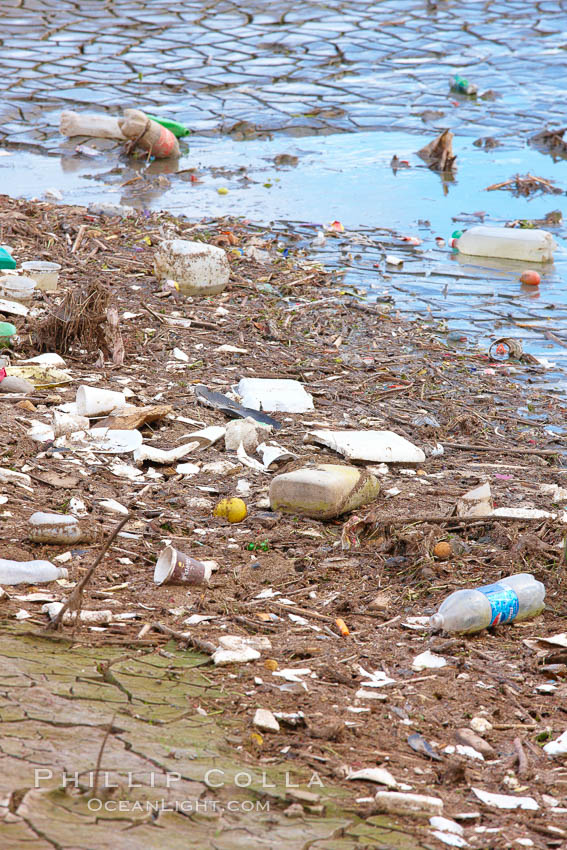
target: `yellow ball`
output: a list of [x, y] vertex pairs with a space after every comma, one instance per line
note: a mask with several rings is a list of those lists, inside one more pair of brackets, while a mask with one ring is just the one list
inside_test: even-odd
[[219, 502], [214, 511], [214, 516], [227, 518], [230, 523], [237, 523], [243, 521], [247, 515], [247, 508], [245, 502], [239, 498], [232, 498], [230, 499], [224, 499]]

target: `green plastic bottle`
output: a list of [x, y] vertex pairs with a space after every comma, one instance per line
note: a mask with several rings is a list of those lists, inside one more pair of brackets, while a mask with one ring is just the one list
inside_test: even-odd
[[166, 118], [162, 118], [151, 115], [147, 115], [150, 119], [170, 130], [177, 138], [181, 138], [190, 134], [191, 132], [186, 126], [178, 122]]

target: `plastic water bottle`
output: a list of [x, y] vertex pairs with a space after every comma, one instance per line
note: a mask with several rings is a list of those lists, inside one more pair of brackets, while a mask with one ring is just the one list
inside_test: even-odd
[[503, 227], [473, 226], [452, 241], [452, 245], [461, 253], [468, 255], [536, 262], [551, 262], [553, 258], [553, 251], [557, 247], [552, 235], [548, 232], [541, 229], [516, 229]]
[[516, 620], [520, 621], [534, 617], [544, 609], [545, 586], [530, 573], [520, 573], [502, 579], [496, 583], [473, 589], [460, 590], [450, 595], [441, 605], [438, 612], [430, 617], [430, 626], [436, 630], [443, 629], [450, 632], [473, 633], [489, 627]]

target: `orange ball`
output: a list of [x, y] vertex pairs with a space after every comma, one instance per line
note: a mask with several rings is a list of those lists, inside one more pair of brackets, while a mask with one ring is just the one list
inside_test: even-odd
[[530, 270], [525, 270], [522, 274], [520, 278], [521, 283], [527, 285], [533, 286], [537, 286], [540, 284], [541, 280], [540, 274], [538, 272]]
[[434, 557], [438, 560], [448, 560], [453, 554], [451, 545], [445, 541], [441, 541], [436, 544], [433, 551]]

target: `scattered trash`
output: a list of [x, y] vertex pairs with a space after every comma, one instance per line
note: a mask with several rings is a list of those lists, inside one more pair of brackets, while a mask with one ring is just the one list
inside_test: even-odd
[[226, 427], [225, 440], [225, 447], [227, 451], [236, 451], [241, 443], [246, 452], [253, 453], [273, 430], [273, 426], [267, 425], [257, 422], [250, 417], [244, 419], [234, 420], [228, 423]]
[[205, 297], [223, 292], [229, 280], [230, 268], [226, 253], [222, 248], [206, 243], [176, 239], [162, 242], [154, 257], [154, 266], [156, 277], [160, 280], [174, 279], [179, 287], [179, 291], [185, 295]]
[[86, 385], [80, 385], [77, 391], [76, 398], [76, 403], [77, 413], [81, 416], [89, 418], [94, 418], [102, 416], [111, 412], [117, 408], [119, 409], [124, 407], [126, 403], [125, 395], [120, 392], [93, 387]]
[[559, 738], [554, 741], [549, 742], [543, 746], [543, 750], [549, 755], [554, 756], [567, 754], [567, 731], [561, 734]]
[[243, 521], [247, 515], [247, 507], [245, 502], [241, 498], [234, 497], [234, 498], [221, 500], [214, 509], [214, 516], [227, 518], [230, 523], [238, 523]]
[[435, 761], [441, 761], [442, 758], [423, 736], [417, 732], [408, 737], [407, 741], [411, 749]]
[[257, 410], [277, 412], [303, 413], [313, 409], [313, 399], [298, 381], [283, 379], [272, 379], [242, 378], [238, 385], [238, 394], [241, 398], [243, 406]]
[[271, 732], [280, 732], [280, 725], [272, 712], [266, 709], [262, 709], [258, 708], [255, 713], [253, 720], [253, 725], [264, 731]]
[[372, 474], [354, 467], [328, 464], [321, 464], [311, 468], [305, 468], [275, 476], [270, 486], [270, 504], [273, 511], [281, 511], [285, 513], [296, 513], [321, 519], [328, 519], [353, 510], [373, 500], [378, 495], [380, 487], [378, 480]]
[[282, 424], [268, 415], [256, 410], [244, 407], [239, 403], [218, 392], [210, 390], [202, 384], [195, 387], [195, 395], [198, 400], [207, 406], [218, 409], [227, 415], [232, 418], [251, 418], [257, 422], [270, 425], [276, 430], [281, 428]]
[[68, 572], [65, 568], [57, 567], [48, 561], [40, 560], [36, 560], [20, 562], [0, 558], [0, 585], [33, 584], [44, 583], [64, 578], [68, 578]]
[[12, 275], [0, 276], [0, 296], [9, 300], [26, 303], [30, 302], [33, 296], [36, 286], [36, 281], [29, 277]]
[[441, 561], [445, 561], [451, 558], [453, 554], [453, 550], [451, 544], [446, 541], [439, 541], [435, 546], [433, 550], [433, 554], [436, 559]]
[[83, 537], [83, 533], [77, 520], [74, 516], [41, 512], [35, 512], [29, 519], [29, 524], [30, 528], [29, 535], [31, 541], [38, 543], [72, 544], [80, 541]]
[[60, 133], [68, 137], [83, 136], [94, 138], [103, 138], [116, 139], [122, 141], [127, 140], [120, 127], [118, 119], [107, 115], [96, 115], [85, 113], [79, 113], [72, 111], [63, 111], [60, 116]]
[[493, 509], [493, 504], [490, 486], [488, 481], [478, 487], [469, 491], [459, 498], [456, 508], [456, 515], [462, 517], [491, 516]]
[[380, 791], [376, 793], [375, 801], [377, 810], [384, 813], [420, 817], [428, 817], [441, 814], [443, 810], [443, 801], [439, 798], [423, 795], [389, 791]]
[[[108, 624], [113, 620], [113, 615], [112, 611], [107, 609], [99, 610], [88, 610], [82, 609], [80, 612], [67, 610], [63, 616], [63, 623], [68, 624], [74, 623], [78, 618], [81, 622], [89, 624]], [[42, 606], [42, 611], [48, 614], [49, 620], [55, 620], [65, 605], [61, 602], [52, 602]]]
[[517, 229], [501, 227], [492, 227], [480, 225], [466, 230], [462, 235], [453, 240], [453, 247], [463, 254], [534, 262], [551, 262], [556, 244], [551, 234], [541, 229]]
[[0, 322], [0, 349], [8, 347], [12, 344], [12, 339], [16, 336], [17, 332], [17, 328], [13, 324], [6, 322]]
[[122, 133], [129, 141], [126, 146], [129, 153], [133, 151], [135, 147], [139, 146], [157, 159], [162, 159], [172, 157], [179, 157], [180, 153], [178, 142], [174, 134], [168, 129], [150, 118], [142, 111], [135, 109], [125, 109], [123, 117], [118, 119], [118, 124]]
[[430, 625], [432, 629], [466, 633], [470, 633], [515, 620], [519, 621], [535, 617], [544, 609], [545, 586], [528, 573], [521, 573], [501, 579], [498, 583], [477, 588], [457, 591], [449, 596], [442, 604], [437, 613], [431, 616]]
[[515, 359], [519, 360], [523, 354], [523, 349], [522, 342], [517, 339], [505, 337], [506, 338], [500, 338], [491, 343], [489, 350], [489, 354], [493, 360], [504, 361], [510, 359]]
[[309, 432], [308, 437], [310, 441], [326, 446], [343, 455], [348, 459], [382, 463], [421, 463], [425, 461], [425, 455], [423, 451], [403, 437], [391, 431], [327, 431], [320, 430]]
[[539, 806], [535, 799], [531, 797], [512, 796], [492, 793], [483, 790], [472, 786], [471, 789], [475, 796], [488, 806], [501, 809], [509, 809], [538, 810]]
[[58, 284], [61, 265], [57, 263], [42, 261], [30, 261], [22, 263], [22, 268], [35, 283], [38, 290], [49, 292], [56, 292]]
[[384, 768], [376, 767], [372, 768], [365, 768], [348, 774], [347, 779], [350, 780], [361, 780], [373, 782], [379, 784], [384, 785], [390, 788], [399, 788], [398, 783], [390, 772]]
[[475, 96], [478, 92], [478, 86], [469, 82], [458, 74], [455, 75], [451, 82], [451, 89], [458, 92], [470, 96]]
[[160, 555], [156, 564], [154, 574], [154, 583], [158, 585], [192, 585], [205, 584], [209, 582], [213, 569], [217, 568], [216, 562], [197, 560], [171, 546], [167, 546]]
[[457, 157], [453, 153], [452, 142], [454, 137], [452, 132], [447, 129], [440, 134], [437, 138], [417, 152], [418, 156], [425, 161], [432, 170], [443, 172], [450, 172], [456, 169], [455, 161]]
[[415, 657], [412, 663], [412, 669], [417, 672], [427, 669], [439, 669], [446, 666], [447, 662], [442, 656], [436, 655], [429, 650], [426, 651]]

